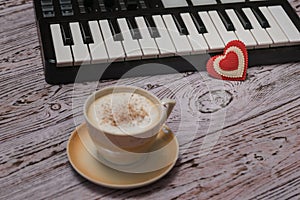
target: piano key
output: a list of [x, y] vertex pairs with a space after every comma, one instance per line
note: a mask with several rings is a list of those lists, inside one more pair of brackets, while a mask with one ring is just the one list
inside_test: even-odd
[[254, 48], [257, 44], [250, 31], [244, 28], [240, 20], [239, 20], [237, 15], [233, 9], [227, 9], [226, 12], [230, 18], [233, 23], [235, 27], [236, 28], [235, 33], [239, 40], [241, 40], [245, 44], [247, 48]]
[[173, 15], [173, 19], [180, 34], [183, 35], [188, 35], [188, 32], [186, 27], [180, 15], [178, 14], [173, 14], [172, 17]]
[[179, 55], [186, 55], [191, 53], [192, 51], [192, 49], [186, 36], [187, 35], [180, 35], [180, 34], [177, 29], [176, 25], [172, 17], [172, 15], [163, 15], [163, 19], [165, 23], [167, 30], [168, 30], [174, 45], [176, 49], [176, 53]]
[[245, 14], [251, 22], [253, 29], [250, 30], [258, 45], [256, 48], [261, 48], [268, 47], [273, 44], [272, 40], [269, 36], [265, 29], [262, 28], [254, 15], [251, 9], [249, 8], [245, 8], [241, 9], [243, 10]]
[[116, 41], [123, 41], [123, 36], [122, 36], [120, 28], [118, 22], [117, 24], [117, 19], [113, 18], [114, 19], [110, 19], [109, 22], [110, 28], [113, 35], [113, 39]]
[[160, 52], [159, 57], [175, 56], [176, 50], [173, 44], [167, 29], [166, 28], [164, 24], [163, 20], [160, 15], [154, 15], [153, 17], [153, 21], [154, 21], [160, 36], [160, 37], [155, 38], [159, 51]]
[[222, 40], [223, 40], [224, 44], [226, 44], [231, 41], [234, 40], [238, 39], [233, 31], [227, 31], [227, 30], [219, 16], [217, 11], [210, 11], [208, 12], [215, 26], [218, 31], [219, 35], [220, 35]]
[[207, 31], [203, 22], [200, 17], [198, 13], [191, 13], [191, 16], [194, 23], [197, 29], [199, 34], [207, 33]]
[[194, 6], [209, 5], [213, 4], [217, 4], [216, 0], [191, 0]]
[[187, 0], [170, 0], [172, 1], [168, 0], [162, 0], [162, 2], [164, 6], [164, 8], [168, 8], [179, 7], [187, 7], [188, 5], [186, 1]]
[[158, 30], [152, 17], [152, 16], [147, 15], [146, 17], [145, 15], [145, 20], [146, 24], [148, 27], [151, 37], [154, 38], [160, 37]]
[[71, 31], [68, 23], [62, 22], [61, 25], [62, 31], [63, 41], [65, 45], [71, 45], [75, 44], [73, 42]]
[[110, 26], [108, 20], [100, 20], [99, 23], [103, 36], [107, 52], [109, 57], [109, 61], [123, 61], [125, 58], [125, 54], [122, 45], [121, 41], [115, 41], [113, 38], [113, 34], [111, 31]]
[[91, 31], [87, 22], [86, 21], [82, 21], [81, 23], [80, 21], [80, 26], [83, 38], [84, 43], [87, 44], [93, 43], [93, 38], [91, 34]]
[[204, 23], [205, 26], [208, 32], [203, 34], [205, 39], [206, 39], [208, 45], [210, 49], [210, 51], [221, 51], [225, 46], [222, 40], [218, 34], [217, 30], [215, 29], [214, 25], [209, 16], [207, 12], [203, 11], [198, 13]]
[[142, 55], [142, 53], [139, 45], [138, 40], [133, 39], [128, 26], [127, 22], [125, 18], [120, 18], [116, 20], [118, 21], [121, 31], [122, 29], [122, 34], [124, 39], [122, 42], [126, 56], [125, 59], [128, 60], [136, 60], [141, 59]]
[[190, 14], [188, 13], [182, 13], [181, 16], [189, 32], [189, 36], [188, 34], [187, 37], [189, 40], [193, 50], [192, 53], [192, 54], [203, 53], [207, 52], [209, 48], [202, 34], [199, 33], [195, 24], [194, 23], [192, 18]]
[[224, 10], [219, 10], [218, 13], [221, 19], [224, 24], [226, 29], [228, 30], [226, 31], [234, 31], [235, 29], [230, 19]]
[[245, 14], [241, 9], [238, 8], [233, 10], [236, 12], [238, 18], [242, 24], [244, 28], [244, 29], [248, 30], [252, 29], [252, 27], [251, 23]]
[[107, 53], [103, 38], [100, 30], [99, 25], [97, 21], [89, 21], [88, 24], [90, 28], [91, 32], [91, 34], [93, 37], [93, 43], [89, 44], [89, 46], [91, 57], [91, 63], [94, 63], [107, 62], [109, 58]]
[[288, 43], [289, 41], [281, 29], [278, 25], [276, 21], [274, 19], [272, 15], [268, 9], [267, 7], [259, 7], [259, 8], [264, 15], [268, 21], [270, 25], [270, 27], [266, 29], [272, 39], [274, 43], [273, 47], [274, 46], [282, 46]]
[[79, 65], [87, 63], [90, 63], [90, 56], [88, 48], [89, 47], [85, 44], [84, 44], [80, 29], [80, 26], [78, 22], [72, 22], [74, 23], [70, 23], [70, 27], [73, 38], [74, 45], [71, 46], [73, 54], [74, 60], [74, 65]]
[[258, 8], [259, 7], [253, 7], [252, 10], [255, 16], [259, 22], [262, 28], [268, 28], [270, 27], [269, 23], [265, 17], [262, 13]]
[[131, 34], [134, 40], [135, 39], [141, 39], [141, 35], [135, 20], [133, 17], [130, 17], [126, 18], [128, 22], [128, 26], [129, 26]]
[[300, 41], [300, 33], [297, 28], [293, 23], [287, 14], [281, 6], [269, 6], [268, 8], [272, 15], [275, 19], [277, 23], [278, 23], [282, 30], [285, 34], [291, 43], [297, 43], [297, 45]]
[[73, 60], [72, 56], [71, 47], [66, 45], [64, 45], [62, 36], [60, 26], [59, 24], [51, 24], [50, 27], [52, 38], [54, 48], [56, 59], [56, 65], [57, 67], [68, 66], [72, 66], [73, 64]]
[[152, 38], [150, 34], [147, 26], [145, 21], [143, 17], [136, 17], [135, 19], [141, 35], [141, 39], [138, 40], [143, 54], [142, 59], [152, 58], [156, 58], [159, 54], [159, 51], [154, 38]]

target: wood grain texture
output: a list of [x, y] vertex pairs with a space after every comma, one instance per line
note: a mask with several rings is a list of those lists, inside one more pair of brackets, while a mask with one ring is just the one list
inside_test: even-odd
[[[246, 82], [225, 82], [212, 79], [204, 72], [131, 78], [119, 80], [52, 86], [45, 83], [36, 28], [32, 1], [22, 0], [0, 1], [0, 176], [0, 199], [154, 199], [250, 199], [300, 199], [300, 63], [271, 66], [260, 66], [249, 68]], [[174, 168], [167, 176], [155, 183], [138, 189], [126, 190], [113, 190], [98, 186], [84, 179], [74, 171], [68, 161], [66, 153], [66, 145], [73, 128], [83, 122], [82, 111], [82, 104], [88, 95], [96, 88], [101, 88], [115, 84], [130, 85], [141, 87], [152, 92], [161, 98], [165, 97], [176, 99], [177, 104], [167, 123], [176, 134], [180, 144], [180, 157]], [[215, 137], [219, 138], [212, 149], [203, 145], [206, 140]], [[290, 2], [299, 11], [300, 0]]]

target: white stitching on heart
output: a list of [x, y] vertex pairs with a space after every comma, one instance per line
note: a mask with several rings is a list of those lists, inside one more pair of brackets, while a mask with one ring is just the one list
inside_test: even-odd
[[[243, 75], [244, 71], [245, 59], [243, 53], [241, 49], [235, 46], [231, 46], [225, 51], [225, 55], [217, 57], [213, 63], [213, 66], [216, 72], [223, 76], [231, 78], [241, 78]], [[221, 69], [219, 65], [220, 61], [226, 57], [226, 56], [230, 51], [232, 51], [237, 54], [238, 58], [238, 69], [230, 71], [225, 70]]]

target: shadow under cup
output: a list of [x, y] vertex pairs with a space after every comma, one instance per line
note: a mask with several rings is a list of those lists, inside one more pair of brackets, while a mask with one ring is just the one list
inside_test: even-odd
[[[150, 153], [150, 149], [163, 125], [175, 104], [174, 100], [166, 100], [167, 103], [163, 103], [155, 96], [147, 91], [140, 88], [128, 86], [116, 86], [114, 87], [109, 87], [98, 91], [89, 96], [84, 105], [84, 115], [88, 130], [90, 136], [97, 149], [97, 154], [98, 160], [105, 163], [110, 162], [111, 164], [124, 165], [131, 164], [143, 158], [147, 157], [147, 153]], [[153, 119], [149, 125], [136, 131], [131, 132], [127, 130], [122, 133], [114, 132], [111, 130], [102, 128], [97, 126], [89, 114], [89, 109], [92, 103], [102, 97], [109, 95], [113, 98], [114, 94], [118, 94], [120, 93], [137, 94], [144, 97], [152, 103], [158, 111], [158, 115], [154, 121]], [[111, 101], [113, 107], [114, 101]]]

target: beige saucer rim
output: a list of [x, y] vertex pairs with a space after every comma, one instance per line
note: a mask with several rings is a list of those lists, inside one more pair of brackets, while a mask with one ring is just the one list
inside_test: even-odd
[[[86, 174], [81, 170], [78, 168], [76, 162], [73, 161], [73, 156], [76, 156], [70, 153], [70, 147], [75, 136], [78, 135], [77, 130], [78, 129], [82, 128], [87, 125], [83, 122], [80, 126], [76, 127], [74, 131], [71, 134], [68, 141], [67, 146], [67, 153], [68, 159], [73, 169], [83, 177], [92, 182], [98, 185], [110, 188], [117, 189], [129, 189], [146, 186], [160, 179], [168, 173], [174, 166], [175, 165], [178, 158], [179, 150], [179, 144], [177, 138], [174, 136], [172, 140], [174, 140], [175, 144], [174, 146], [177, 152], [176, 153], [172, 163], [164, 168], [163, 167], [163, 171], [158, 175], [151, 178], [145, 181], [137, 182], [133, 184], [116, 184], [108, 183], [94, 179]], [[108, 167], [98, 161], [99, 163], [100, 164], [108, 168], [110, 167]], [[131, 173], [121, 172], [125, 174], [129, 174]], [[84, 146], [82, 147], [87, 151]], [[140, 173], [143, 174], [148, 174], [146, 173]], [[148, 172], [149, 174], [153, 172]]]

